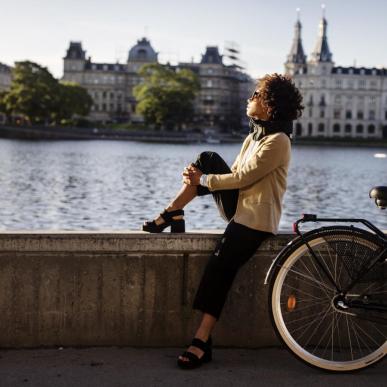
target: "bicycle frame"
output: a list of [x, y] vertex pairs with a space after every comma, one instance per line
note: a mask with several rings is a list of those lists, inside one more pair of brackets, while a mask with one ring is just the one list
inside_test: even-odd
[[[311, 255], [315, 260], [318, 265], [323, 271], [331, 283], [341, 295], [347, 294], [363, 276], [375, 266], [379, 262], [381, 262], [387, 259], [387, 239], [386, 235], [369, 221], [362, 219], [351, 219], [329, 218], [319, 218], [313, 214], [304, 214], [302, 218], [296, 221], [293, 225], [293, 229], [307, 247]], [[381, 240], [384, 247], [380, 253], [374, 258], [369, 266], [369, 264], [361, 270], [355, 279], [344, 289], [339, 289], [339, 288], [329, 272], [320, 261], [307, 241], [304, 237], [299, 228], [299, 224], [307, 222], [323, 222], [357, 223], [361, 223], [374, 232]], [[387, 306], [378, 304], [365, 306], [352, 302], [352, 307], [358, 307], [364, 309], [382, 311], [387, 312]]]

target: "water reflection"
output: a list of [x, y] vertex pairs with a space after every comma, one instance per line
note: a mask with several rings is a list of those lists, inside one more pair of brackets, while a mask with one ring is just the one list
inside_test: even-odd
[[[97, 230], [103, 229], [118, 230], [128, 229], [137, 230], [144, 220], [153, 218], [166, 205], [181, 186], [181, 173], [184, 166], [195, 160], [198, 153], [207, 150], [217, 151], [231, 165], [241, 145], [183, 145], [149, 144], [130, 142], [87, 141], [83, 142], [30, 142], [7, 140], [0, 140], [0, 188], [0, 229], [6, 230], [30, 229]], [[380, 227], [387, 229], [387, 212], [380, 212], [368, 197], [369, 188], [376, 185], [387, 185], [387, 159], [374, 157], [374, 153], [383, 153], [383, 149], [302, 147], [294, 145], [293, 156], [281, 225], [281, 229], [289, 229], [291, 224], [302, 213], [316, 213], [322, 216], [366, 217]], [[186, 207], [187, 230], [224, 228], [226, 224], [219, 216], [211, 196], [196, 199]]]

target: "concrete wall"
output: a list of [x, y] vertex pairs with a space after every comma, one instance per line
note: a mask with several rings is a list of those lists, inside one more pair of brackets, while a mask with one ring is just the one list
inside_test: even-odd
[[[190, 308], [205, 265], [222, 232], [204, 232], [177, 234], [118, 233], [90, 232], [30, 233], [14, 233], [0, 233], [0, 347], [75, 346], [117, 345], [122, 346], [181, 346], [189, 342], [197, 325], [200, 314]], [[267, 289], [263, 283], [266, 272], [274, 256], [291, 239], [292, 235], [281, 235], [265, 242], [250, 261], [239, 272], [214, 334], [216, 345], [248, 347], [258, 347], [278, 344], [269, 321], [267, 309]]]

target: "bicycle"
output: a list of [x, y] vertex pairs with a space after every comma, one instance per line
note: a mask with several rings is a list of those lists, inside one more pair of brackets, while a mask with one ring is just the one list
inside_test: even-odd
[[[369, 221], [362, 219], [318, 218], [316, 215], [306, 214], [294, 223], [293, 227], [297, 237], [288, 244], [274, 260], [266, 276], [265, 284], [269, 284], [269, 312], [274, 329], [281, 342], [287, 347], [294, 356], [310, 366], [329, 371], [346, 372], [363, 369], [383, 359], [387, 352], [387, 236]], [[374, 198], [377, 206], [383, 209], [387, 208], [387, 187], [375, 187], [370, 192], [370, 197]], [[308, 222], [327, 222], [352, 223], [348, 225], [325, 226], [304, 233], [300, 232], [300, 225]], [[353, 226], [354, 223], [363, 224], [368, 230]]]

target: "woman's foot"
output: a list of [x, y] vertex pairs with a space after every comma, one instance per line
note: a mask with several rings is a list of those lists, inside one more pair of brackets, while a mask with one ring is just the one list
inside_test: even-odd
[[142, 226], [142, 230], [153, 233], [158, 233], [163, 231], [167, 227], [171, 226], [171, 232], [175, 232], [180, 233], [185, 232], [184, 212], [182, 209], [170, 210], [165, 209], [157, 218], [152, 221], [146, 221]]
[[210, 337], [206, 342], [198, 338], [194, 338], [191, 345], [183, 354], [179, 356], [177, 362], [179, 367], [185, 369], [191, 369], [196, 368], [200, 366], [204, 363], [208, 362], [212, 360], [212, 340]]

